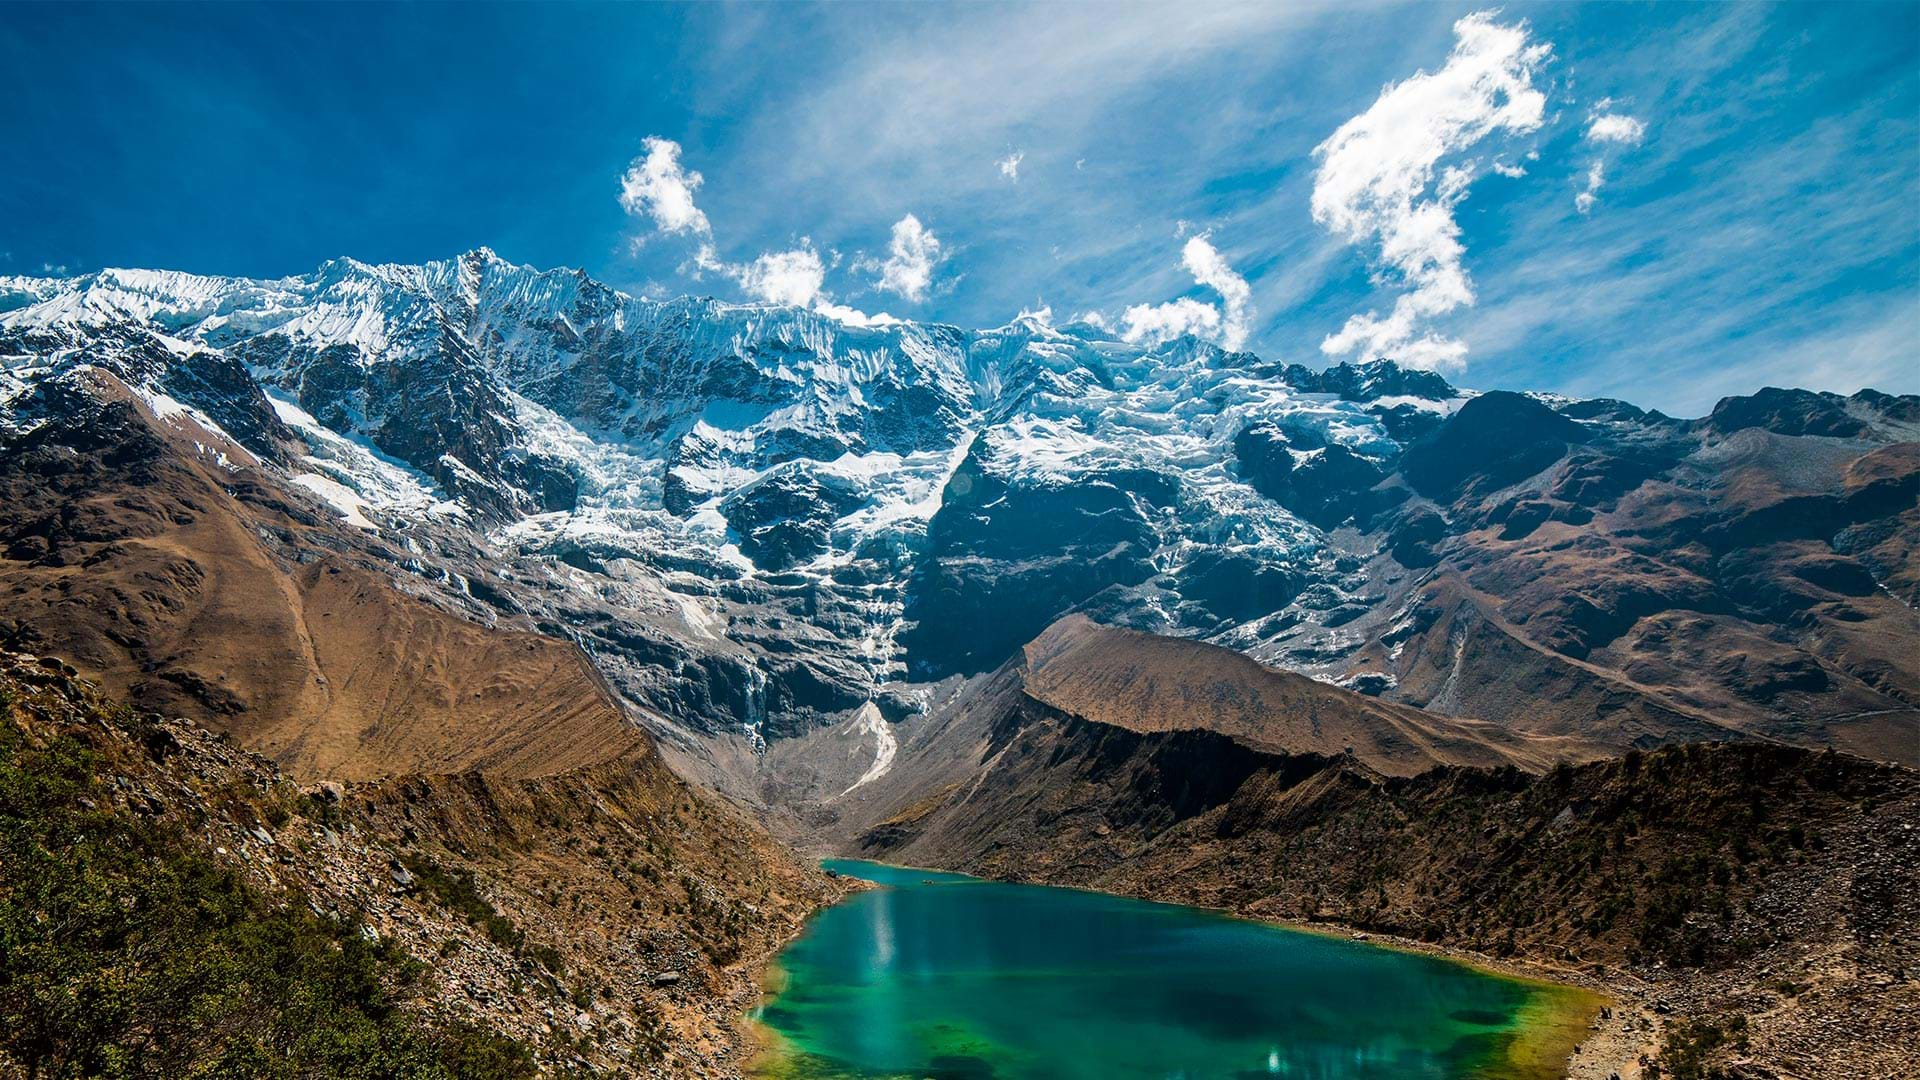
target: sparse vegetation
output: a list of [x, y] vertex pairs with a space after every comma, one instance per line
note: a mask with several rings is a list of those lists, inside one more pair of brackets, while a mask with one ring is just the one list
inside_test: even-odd
[[1738, 1053], [1747, 1049], [1747, 1022], [1745, 1016], [1733, 1015], [1685, 1022], [1671, 1026], [1666, 1032], [1657, 1066], [1650, 1070], [1649, 1075], [1669, 1077], [1673, 1080], [1731, 1080], [1733, 1073], [1714, 1064], [1715, 1057], [1723, 1048]]
[[328, 919], [256, 888], [179, 823], [117, 809], [105, 777], [109, 764], [86, 729], [48, 730], [17, 724], [13, 696], [0, 701], [0, 965], [0, 1073], [12, 1066], [35, 1077], [311, 1077], [505, 1078], [532, 1075], [531, 1054], [519, 1044], [465, 1023], [431, 1021], [405, 1004], [423, 976], [423, 967], [387, 942], [371, 940], [350, 918]]
[[497, 911], [481, 892], [474, 874], [467, 869], [448, 869], [422, 854], [407, 854], [401, 860], [421, 888], [439, 902], [464, 916], [469, 922], [482, 929], [495, 944], [511, 951], [521, 950], [525, 936], [511, 920]]

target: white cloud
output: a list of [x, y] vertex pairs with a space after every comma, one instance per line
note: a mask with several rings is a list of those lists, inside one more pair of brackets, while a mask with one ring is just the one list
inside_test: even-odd
[[1641, 144], [1645, 135], [1645, 123], [1638, 119], [1627, 115], [1610, 113], [1595, 116], [1590, 123], [1586, 136], [1588, 140], [1598, 143], [1618, 143], [1631, 146]]
[[1531, 42], [1526, 23], [1499, 24], [1491, 12], [1476, 12], [1454, 23], [1456, 43], [1443, 68], [1433, 73], [1422, 71], [1383, 90], [1369, 110], [1347, 121], [1314, 151], [1320, 162], [1312, 198], [1313, 219], [1355, 246], [1376, 245], [1382, 277], [1390, 273], [1403, 289], [1390, 314], [1356, 313], [1320, 346], [1328, 355], [1390, 356], [1414, 366], [1448, 368], [1464, 367], [1467, 346], [1426, 329], [1426, 321], [1475, 302], [1453, 211], [1479, 173], [1477, 159], [1440, 168], [1442, 161], [1497, 133], [1516, 135], [1536, 131], [1543, 122], [1546, 96], [1533, 86], [1535, 71], [1551, 57], [1551, 45]]
[[818, 299], [813, 307], [815, 311], [848, 325], [860, 327], [886, 326], [898, 324], [901, 320], [885, 312], [869, 314], [847, 306], [835, 304], [825, 299]]
[[649, 216], [660, 231], [673, 235], [692, 234], [709, 238], [712, 233], [710, 222], [694, 202], [693, 193], [703, 182], [701, 174], [684, 168], [680, 160], [681, 146], [672, 140], [649, 136], [643, 143], [645, 153], [633, 160], [622, 178], [619, 202], [629, 214]]
[[871, 314], [835, 302], [824, 288], [825, 276], [831, 267], [806, 238], [802, 238], [800, 246], [791, 250], [763, 253], [748, 263], [730, 263], [718, 258], [712, 245], [702, 245], [695, 259], [699, 269], [718, 274], [736, 282], [749, 297], [759, 302], [807, 308], [848, 325], [860, 327], [892, 325], [902, 321], [885, 312]]
[[1590, 164], [1587, 175], [1587, 187], [1576, 195], [1575, 202], [1577, 211], [1582, 214], [1588, 214], [1597, 200], [1597, 192], [1605, 183], [1604, 162], [1597, 157]]
[[1183, 263], [1194, 276], [1197, 284], [1211, 288], [1222, 296], [1224, 304], [1221, 345], [1233, 351], [1243, 347], [1250, 332], [1252, 311], [1250, 286], [1244, 277], [1235, 272], [1205, 235], [1191, 237], [1183, 249]]
[[818, 253], [809, 245], [787, 251], [762, 253], [753, 262], [725, 270], [748, 294], [762, 301], [808, 307], [819, 297], [824, 283], [825, 267]]
[[1004, 158], [997, 161], [996, 164], [1001, 174], [1009, 181], [1017, 182], [1020, 166], [1024, 158], [1024, 151], [1014, 151]]
[[[622, 178], [619, 203], [632, 216], [649, 218], [661, 234], [695, 236], [699, 242], [688, 265], [681, 272], [717, 274], [732, 280], [754, 300], [812, 309], [853, 326], [883, 325], [899, 321], [884, 313], [872, 315], [834, 303], [823, 288], [829, 266], [806, 238], [791, 250], [764, 252], [746, 264], [730, 262], [720, 257], [710, 220], [696, 205], [692, 193], [704, 183], [701, 174], [683, 167], [679, 143], [651, 135], [643, 141], [644, 154], [633, 159]], [[882, 284], [912, 298], [923, 295], [930, 281], [932, 266], [939, 256], [939, 241], [910, 214], [895, 225], [890, 259], [880, 265]]]
[[1491, 166], [1494, 172], [1510, 178], [1520, 178], [1527, 175], [1527, 171], [1524, 166], [1495, 159]]
[[1204, 234], [1191, 237], [1183, 248], [1183, 264], [1198, 284], [1212, 289], [1222, 297], [1222, 307], [1185, 297], [1157, 305], [1140, 304], [1130, 307], [1122, 314], [1123, 341], [1156, 344], [1187, 334], [1215, 341], [1230, 350], [1242, 349], [1250, 332], [1252, 312], [1250, 285], [1231, 267]]
[[867, 261], [862, 264], [863, 268], [880, 272], [875, 284], [880, 290], [892, 292], [910, 301], [917, 302], [925, 298], [931, 283], [934, 268], [943, 257], [941, 242], [931, 230], [925, 228], [916, 216], [909, 213], [893, 225], [888, 257], [883, 261]]
[[1589, 214], [1597, 201], [1597, 194], [1606, 181], [1606, 168], [1612, 151], [1637, 146], [1644, 141], [1646, 129], [1644, 122], [1632, 116], [1603, 112], [1613, 104], [1612, 98], [1606, 98], [1597, 103], [1585, 135], [1586, 140], [1599, 147], [1589, 165], [1586, 188], [1575, 196], [1576, 210], [1583, 215]]
[[1139, 304], [1126, 309], [1122, 316], [1124, 328], [1122, 336], [1124, 341], [1157, 344], [1188, 334], [1203, 338], [1218, 337], [1222, 319], [1219, 307], [1189, 298], [1181, 298], [1173, 301], [1156, 305]]

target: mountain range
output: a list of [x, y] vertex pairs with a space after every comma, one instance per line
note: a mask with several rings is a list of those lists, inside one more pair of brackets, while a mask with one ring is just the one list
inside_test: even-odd
[[[871, 702], [892, 722], [927, 711], [931, 685], [993, 669], [1062, 614], [1228, 646], [1266, 664], [1437, 713], [1585, 743], [1592, 751], [1742, 735], [1899, 758], [1920, 719], [1913, 655], [1920, 577], [1911, 559], [1920, 468], [1920, 398], [1768, 389], [1688, 422], [1615, 401], [1458, 390], [1437, 375], [1384, 362], [1314, 371], [1186, 339], [1133, 345], [1088, 322], [1056, 327], [1033, 315], [988, 332], [894, 321], [859, 326], [793, 307], [636, 299], [572, 271], [515, 267], [485, 249], [426, 266], [372, 266], [341, 258], [306, 276], [261, 281], [118, 269], [71, 279], [0, 279], [0, 421], [12, 441], [53, 438], [107, 382], [194, 443], [198, 466], [227, 487], [255, 486], [348, 539], [337, 544], [450, 613], [577, 641], [620, 696], [673, 736], [763, 741], [806, 732]], [[199, 686], [205, 673], [163, 662], [142, 677]], [[47, 539], [11, 538], [17, 557]]]
[[[1093, 320], [1057, 325], [1037, 314], [988, 331], [702, 298], [635, 298], [574, 271], [518, 267], [483, 249], [418, 267], [333, 260], [309, 275], [263, 280], [132, 270], [0, 281], [0, 640], [21, 672], [38, 656], [65, 674], [51, 693], [97, 726], [108, 698], [233, 740], [264, 759], [219, 767], [349, 791], [343, 813], [387, 852], [485, 879], [560, 942], [568, 907], [536, 881], [565, 877], [606, 942], [622, 941], [621, 896], [700, 944], [699, 998], [636, 981], [620, 945], [569, 952], [571, 976], [667, 1009], [685, 1075], [724, 1075], [733, 1061], [719, 1007], [833, 883], [800, 864], [795, 851], [861, 854], [1343, 924], [1507, 955], [1621, 966], [1712, 1013], [1782, 977], [1825, 989], [1754, 1038], [1779, 1062], [1842, 1061], [1833, 1033], [1894, 1026], [1864, 978], [1904, 979], [1911, 949], [1876, 937], [1911, 886], [1910, 834], [1875, 834], [1914, 815], [1920, 712], [1920, 397], [1766, 388], [1685, 420], [1616, 401], [1466, 388], [1387, 360], [1312, 369], [1185, 338], [1133, 342]], [[460, 998], [530, 1043], [556, 1035], [519, 989]], [[630, 1038], [541, 1051], [618, 1070], [638, 1050]], [[1740, 973], [1735, 982], [1670, 981], [1714, 964]], [[489, 986], [530, 960], [487, 953]], [[383, 925], [415, 925], [418, 887]]]

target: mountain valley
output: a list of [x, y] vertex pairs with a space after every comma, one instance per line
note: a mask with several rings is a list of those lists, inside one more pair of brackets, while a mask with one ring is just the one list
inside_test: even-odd
[[422, 1016], [488, 1025], [544, 1070], [717, 1077], [744, 1068], [752, 975], [815, 909], [847, 891], [800, 855], [834, 854], [1107, 891], [1406, 940], [1572, 979], [1618, 996], [1626, 1062], [1740, 1017], [1712, 1059], [1742, 1076], [1911, 1075], [1920, 786], [1920, 397], [1766, 389], [1685, 421], [1616, 401], [1472, 390], [1386, 360], [1312, 370], [1182, 337], [1151, 345], [1030, 314], [992, 331], [888, 320], [857, 324], [796, 307], [632, 298], [572, 270], [534, 271], [482, 250], [418, 267], [335, 260], [308, 275], [261, 281], [146, 270], [0, 280], [0, 632], [13, 738], [38, 752], [62, 737], [89, 744], [109, 814], [166, 823], [259, 891], [367, 930], [437, 970]]

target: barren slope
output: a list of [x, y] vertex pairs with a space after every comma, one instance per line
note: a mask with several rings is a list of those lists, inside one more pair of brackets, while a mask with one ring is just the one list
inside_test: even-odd
[[1531, 739], [1482, 721], [1433, 715], [1413, 708], [1373, 699], [1292, 673], [1270, 669], [1237, 652], [1204, 643], [1108, 627], [1074, 614], [1055, 623], [1025, 648], [1024, 692], [1063, 713], [1141, 733], [1199, 730], [1219, 733], [1255, 749], [1278, 753], [1347, 756], [1384, 774], [1410, 775], [1440, 764], [1513, 765], [1538, 771], [1560, 757], [1596, 757], [1598, 750], [1567, 739]]
[[406, 557], [275, 484], [262, 467], [228, 468], [245, 451], [181, 416], [160, 419], [109, 375], [97, 374], [97, 395], [71, 423], [50, 423], [0, 453], [0, 630], [11, 643], [69, 657], [86, 675], [150, 708], [187, 715], [236, 736], [300, 776], [353, 778], [478, 768], [524, 777], [551, 773], [616, 757], [641, 745], [594, 669], [572, 644], [534, 634], [485, 627], [398, 592], [380, 566]]

